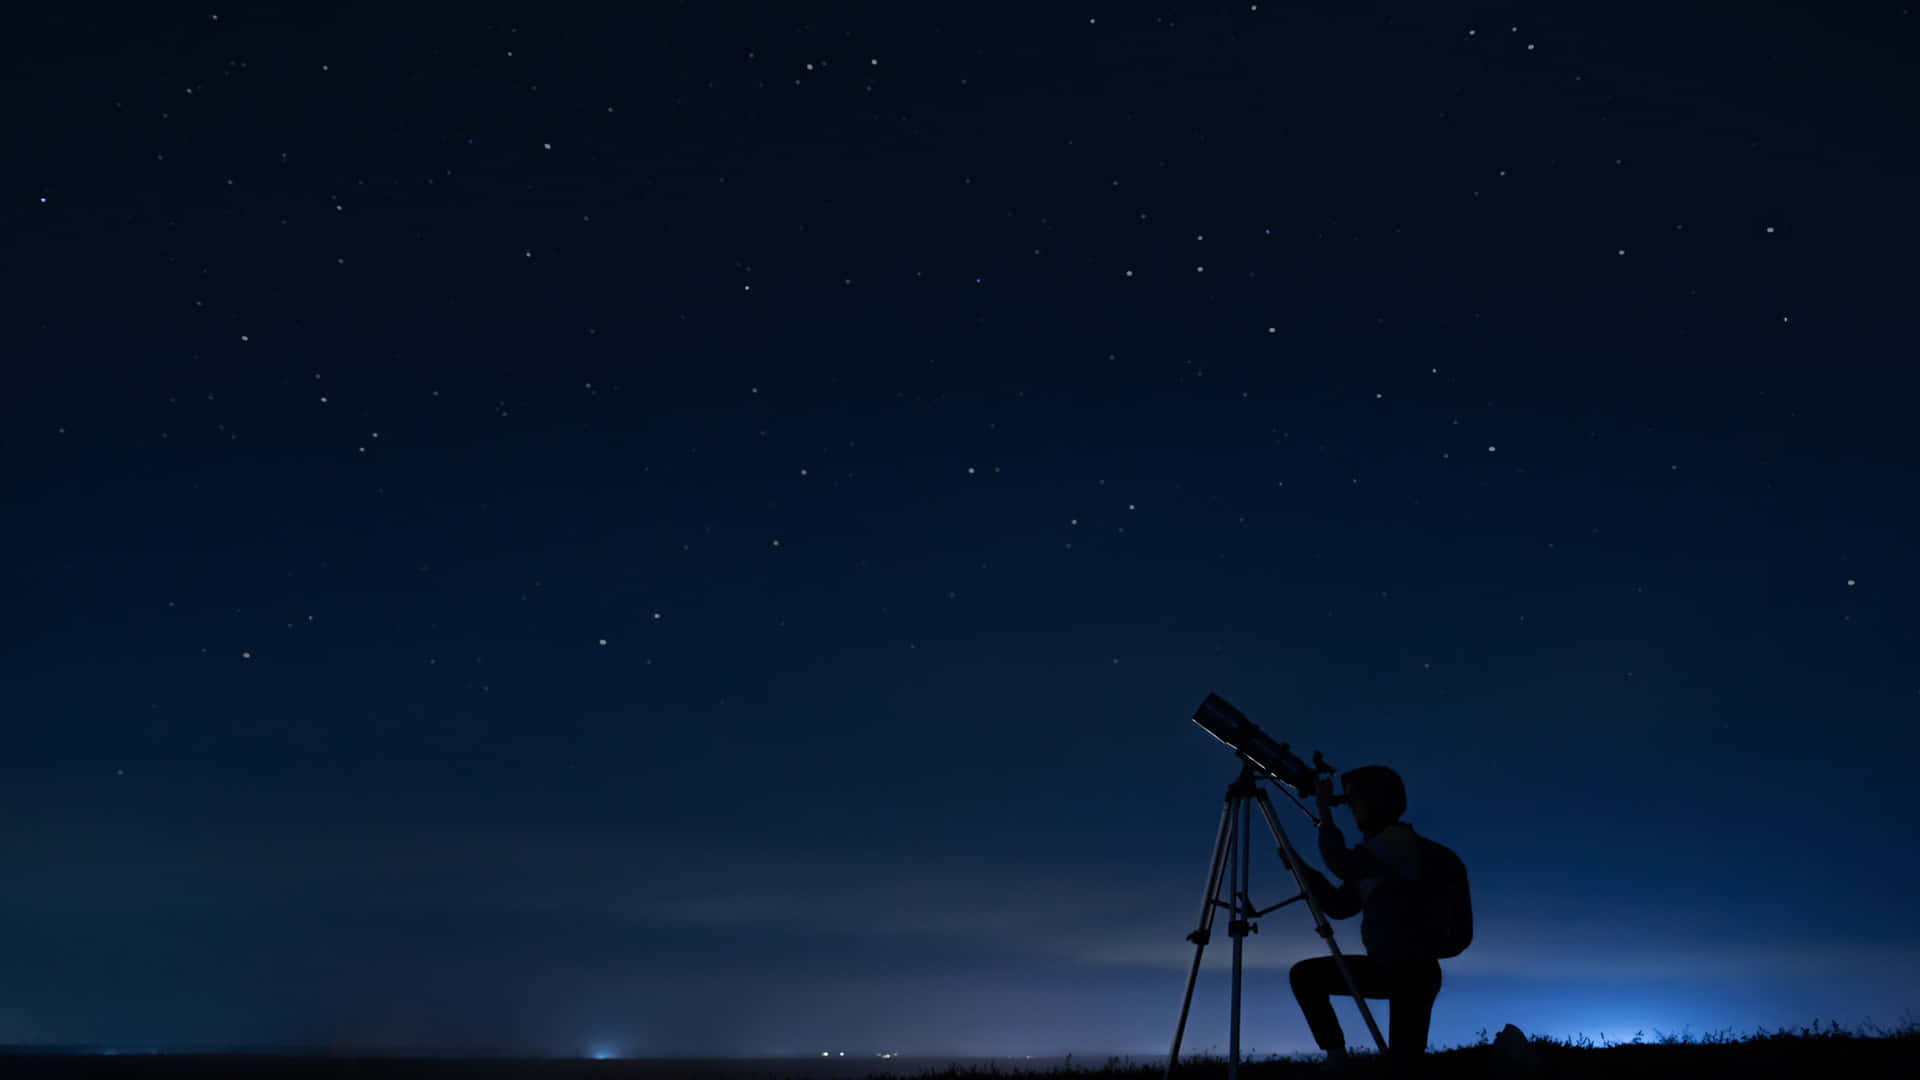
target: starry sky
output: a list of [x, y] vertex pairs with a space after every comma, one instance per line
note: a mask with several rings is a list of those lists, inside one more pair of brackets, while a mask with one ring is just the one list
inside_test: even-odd
[[[1920, 1003], [1912, 767], [1920, 753], [1915, 484], [1916, 17], [1902, 5], [1381, 3], [931, 4], [843, 3], [567, 5], [44, 5], [6, 33], [0, 288], [6, 314], [0, 686], [0, 1043], [758, 1054], [1165, 1053], [1232, 757], [1189, 720], [1213, 691], [1303, 754], [1398, 770], [1417, 829], [1457, 850], [1472, 874], [1478, 932], [1434, 1006], [1436, 1049], [1508, 1023], [1559, 1037], [1898, 1021]], [[1263, 1053], [1312, 1049], [1284, 972], [1324, 949], [1298, 905], [1268, 916], [1249, 943], [1245, 1045]], [[1210, 949], [1185, 1046], [1225, 1049], [1225, 947]], [[1270, 852], [1253, 866], [1258, 903], [1286, 896]], [[1291, 837], [1310, 846], [1307, 818], [1280, 802]]]

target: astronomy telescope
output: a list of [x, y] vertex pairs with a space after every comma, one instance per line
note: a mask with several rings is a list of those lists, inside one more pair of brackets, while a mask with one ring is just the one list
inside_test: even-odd
[[[1268, 780], [1284, 785], [1295, 797], [1314, 798], [1321, 775], [1331, 776], [1335, 771], [1316, 749], [1313, 766], [1309, 766], [1289, 751], [1288, 744], [1276, 742], [1236, 708], [1216, 694], [1209, 694], [1193, 715], [1193, 722], [1230, 749], [1257, 774], [1256, 779]], [[1337, 796], [1333, 799], [1334, 806], [1346, 802], [1345, 797]]]
[[[1275, 741], [1236, 708], [1216, 694], [1208, 694], [1191, 719], [1234, 753], [1242, 763], [1240, 773], [1228, 788], [1213, 851], [1198, 928], [1186, 937], [1196, 946], [1166, 1068], [1168, 1080], [1173, 1076], [1204, 950], [1209, 941], [1215, 911], [1227, 909], [1232, 943], [1232, 963], [1228, 1079], [1237, 1080], [1239, 1058], [1243, 944], [1246, 934], [1257, 931], [1253, 919], [1303, 899], [1312, 913], [1316, 931], [1325, 941], [1383, 1057], [1388, 1047], [1341, 953], [1332, 928], [1311, 891], [1300, 860], [1290, 844], [1261, 782], [1276, 784], [1318, 828], [1320, 820], [1300, 798], [1313, 799], [1325, 776], [1329, 784], [1335, 771], [1316, 749], [1311, 766], [1289, 751], [1288, 744]], [[1251, 810], [1257, 804], [1299, 891], [1295, 896], [1262, 909], [1255, 909], [1248, 890], [1251, 848]], [[1227, 881], [1228, 899], [1219, 898], [1224, 877]], [[1333, 805], [1348, 801], [1343, 797], [1334, 797]]]

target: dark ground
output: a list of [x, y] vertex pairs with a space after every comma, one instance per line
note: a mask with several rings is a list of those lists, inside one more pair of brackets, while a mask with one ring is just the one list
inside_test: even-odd
[[[824, 1080], [829, 1077], [973, 1077], [1142, 1080], [1162, 1074], [1160, 1065], [1115, 1058], [1102, 1063], [1077, 1062], [1038, 1069], [1014, 1068], [1023, 1062], [984, 1058], [929, 1066], [926, 1059], [906, 1059], [861, 1073], [862, 1064], [844, 1059], [640, 1059], [636, 1060], [520, 1059], [467, 1060], [240, 1055], [36, 1054], [0, 1053], [0, 1077], [141, 1080], [181, 1077], [272, 1077], [281, 1080], [346, 1077], [368, 1080], [438, 1080], [457, 1077], [542, 1080], [687, 1078], [691, 1080]], [[1805, 1077], [1832, 1080], [1920, 1076], [1920, 1023], [1870, 1036], [1839, 1030], [1838, 1025], [1736, 1039], [1725, 1035], [1598, 1046], [1585, 1039], [1565, 1043], [1539, 1036], [1526, 1044], [1536, 1060], [1529, 1067], [1498, 1057], [1491, 1043], [1438, 1051], [1427, 1056], [1428, 1076], [1436, 1078], [1536, 1077], [1540, 1078], [1635, 1077]], [[1322, 1076], [1318, 1062], [1270, 1058], [1242, 1063], [1241, 1074], [1251, 1080]], [[1186, 1060], [1177, 1073], [1184, 1080], [1217, 1080], [1227, 1073], [1224, 1059], [1205, 1057]], [[1385, 1076], [1383, 1061], [1357, 1055], [1351, 1075], [1356, 1078]]]

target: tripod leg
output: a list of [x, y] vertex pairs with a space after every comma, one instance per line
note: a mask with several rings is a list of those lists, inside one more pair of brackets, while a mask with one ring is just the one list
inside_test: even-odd
[[1260, 805], [1268, 826], [1274, 836], [1284, 862], [1293, 873], [1295, 880], [1313, 915], [1318, 933], [1324, 938], [1335, 961], [1381, 1054], [1386, 1056], [1387, 1044], [1354, 980], [1334, 937], [1333, 931], [1315, 899], [1299, 866], [1299, 857], [1290, 844], [1265, 791], [1257, 789], [1254, 794]]
[[1230, 797], [1223, 810], [1211, 859], [1198, 927], [1188, 938], [1196, 944], [1193, 962], [1188, 975], [1178, 1019], [1171, 1046], [1165, 1076], [1170, 1079], [1176, 1064], [1205, 947], [1208, 942], [1222, 876], [1232, 844], [1234, 799]]
[[1237, 871], [1232, 889], [1232, 907], [1230, 911], [1230, 935], [1232, 939], [1229, 1052], [1227, 1080], [1237, 1080], [1240, 1055], [1241, 1002], [1244, 940], [1251, 918], [1250, 882], [1251, 799], [1240, 799], [1240, 816], [1237, 849]]

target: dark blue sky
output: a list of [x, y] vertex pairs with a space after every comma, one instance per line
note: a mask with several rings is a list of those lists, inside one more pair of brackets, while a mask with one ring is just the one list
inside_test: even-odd
[[[677, 1052], [1161, 1053], [1170, 1037], [1220, 797], [1236, 763], [1187, 718], [1214, 691], [1303, 752], [1400, 771], [1416, 827], [1460, 853], [1475, 885], [1476, 943], [1446, 966], [1431, 1041], [1448, 1047], [1508, 1022], [1554, 1036], [1897, 1021], [1920, 1000], [1911, 770], [1917, 756], [1914, 252], [1914, 16], [1892, 4], [1797, 15], [1770, 6], [1350, 4], [1233, 5], [640, 5], [622, 17], [477, 6], [428, 18], [386, 9], [60, 7], [10, 31], [0, 271], [8, 320], [0, 689], [0, 1043], [259, 1044]], [[1247, 1044], [1265, 1053], [1311, 1049], [1284, 969], [1323, 950], [1304, 912], [1288, 907], [1251, 939]], [[1186, 1046], [1225, 1047], [1224, 948], [1212, 950]], [[1284, 898], [1271, 856], [1254, 866], [1256, 900]]]

